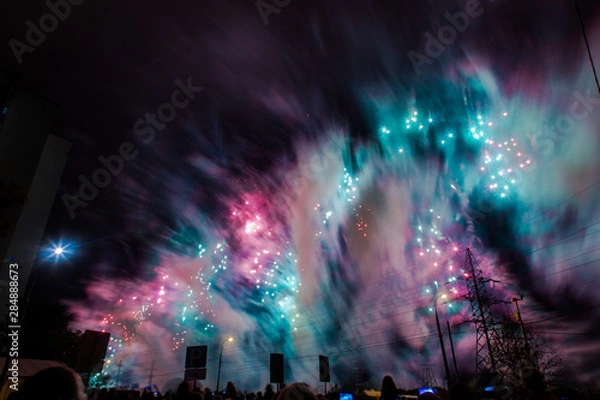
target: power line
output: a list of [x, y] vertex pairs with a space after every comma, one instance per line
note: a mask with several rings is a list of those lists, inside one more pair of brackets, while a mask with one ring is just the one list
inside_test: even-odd
[[[398, 313], [387, 313], [387, 315], [381, 315], [376, 319], [368, 322], [375, 323], [385, 320], [389, 320], [415, 311], [413, 309]], [[555, 275], [590, 264], [600, 259], [596, 259], [589, 262], [584, 263], [547, 275], [550, 276]], [[324, 313], [316, 314], [317, 316], [328, 317], [332, 314], [336, 314], [339, 310], [327, 309]], [[300, 338], [296, 337], [296, 343], [310, 340], [312, 336], [308, 333], [304, 333]], [[382, 327], [381, 329], [370, 331], [371, 336], [381, 333], [385, 333], [388, 329], [388, 327]], [[364, 305], [366, 309], [371, 301], [361, 303], [357, 303], [358, 308], [351, 310], [355, 313], [362, 308], [361, 305]], [[412, 326], [421, 324], [417, 321], [413, 321], [409, 323], [400, 325], [403, 328], [408, 328]], [[313, 318], [305, 318], [307, 323], [302, 325], [299, 325], [300, 327], [313, 325], [311, 322]], [[149, 351], [145, 352], [137, 352], [131, 354], [133, 355], [138, 355], [152, 353], [156, 353], [156, 351]], [[587, 284], [588, 282], [594, 282], [591, 280], [584, 281], [579, 284]], [[159, 351], [159, 353], [170, 353], [169, 349], [164, 351]], [[414, 296], [409, 302], [416, 300], [416, 296]], [[389, 306], [394, 302], [391, 298]], [[263, 351], [258, 349], [256, 351], [258, 352]], [[419, 288], [410, 288], [414, 290]], [[315, 317], [314, 313], [311, 317]], [[405, 302], [408, 299], [404, 298]], [[238, 353], [235, 349], [234, 352]]]
[[566, 272], [572, 270], [583, 267], [584, 266], [600, 262], [600, 258], [596, 258], [596, 259], [583, 263], [558, 271], [557, 271], [553, 273], [545, 275], [547, 276], [551, 276], [556, 275], [560, 273]]
[[522, 223], [522, 225], [526, 225], [531, 223], [538, 219], [538, 218], [542, 217], [548, 212], [558, 207], [559, 207], [570, 200], [579, 196], [583, 193], [596, 186], [600, 184], [600, 180], [589, 185], [583, 189], [579, 191], [573, 195], [567, 198], [553, 206], [546, 209], [542, 211], [536, 216]]
[[[370, 299], [366, 301], [353, 304], [353, 307], [348, 308], [348, 310], [354, 313], [360, 312], [359, 310], [368, 308], [370, 304], [380, 300], [374, 300]], [[407, 288], [405, 292], [402, 293], [403, 295], [411, 293], [410, 300], [416, 300], [420, 295], [419, 293], [413, 292], [421, 288], [421, 285], [410, 288]], [[395, 313], [391, 316], [382, 316], [373, 322], [385, 320], [409, 313], [414, 312], [414, 308], [410, 310], [399, 313]], [[548, 275], [554, 275], [562, 273], [572, 269], [587, 265], [598, 260], [598, 259], [585, 263], [563, 270]], [[388, 346], [395, 341], [386, 341], [381, 342], [377, 343], [369, 343], [369, 346], [375, 347]], [[332, 313], [337, 314], [340, 310], [327, 310], [324, 312], [316, 315], [320, 315], [324, 317], [329, 317]], [[389, 328], [385, 327], [384, 328], [371, 332], [373, 334], [382, 333], [384, 332]], [[420, 324], [416, 321], [406, 324], [402, 324], [401, 327], [407, 327], [413, 325]], [[310, 340], [311, 336], [307, 332], [301, 340], [302, 341]], [[374, 284], [378, 282], [383, 280], [388, 279], [388, 277], [384, 277], [380, 280], [375, 281], [368, 284]], [[574, 234], [572, 233], [564, 237], [559, 239], [559, 242]], [[394, 301], [394, 299], [390, 297], [390, 306]], [[427, 336], [421, 336], [415, 340], [429, 337]], [[591, 251], [578, 255], [581, 256], [590, 253]], [[358, 350], [364, 346], [359, 346], [354, 350]], [[310, 325], [310, 321], [307, 321], [306, 325]], [[404, 296], [403, 300], [405, 301], [408, 299]], [[569, 260], [578, 256], [566, 259]], [[319, 344], [315, 344], [315, 347], [320, 345]], [[587, 284], [588, 280], [586, 280], [585, 284]], [[257, 350], [256, 352], [265, 350]], [[162, 351], [166, 353], [170, 351]], [[394, 274], [399, 274], [399, 271]], [[593, 224], [597, 224], [597, 222]], [[311, 315], [315, 316], [315, 314]]]
[[[569, 241], [574, 239], [567, 239], [570, 237], [577, 234], [587, 230], [588, 229], [593, 226], [600, 224], [600, 220], [593, 223], [568, 234], [562, 237], [557, 240], [539, 248], [530, 251], [526, 254], [532, 254], [536, 252], [544, 249], [549, 248], [562, 243], [565, 241]], [[600, 230], [597, 230], [587, 234], [593, 234], [600, 233]], [[577, 237], [573, 238], [577, 240]]]
[[599, 92], [600, 94], [600, 84], [594, 63], [593, 57], [591, 51], [587, 35], [583, 19], [581, 13], [579, 5], [578, 0], [574, 0], [575, 5], [580, 24], [587, 51], [595, 80]]
[[559, 335], [578, 336], [599, 337], [600, 337], [600, 332], [596, 333], [584, 333], [564, 332], [559, 332], [551, 331], [553, 332], [548, 332], [540, 331], [542, 332], [538, 332], [538, 333], [546, 335]]

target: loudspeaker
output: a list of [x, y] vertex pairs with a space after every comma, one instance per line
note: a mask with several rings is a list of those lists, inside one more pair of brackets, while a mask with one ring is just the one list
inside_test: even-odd
[[328, 357], [323, 355], [319, 355], [319, 381], [322, 382], [330, 382], [329, 361]]
[[284, 355], [279, 353], [270, 353], [270, 383], [284, 383]]

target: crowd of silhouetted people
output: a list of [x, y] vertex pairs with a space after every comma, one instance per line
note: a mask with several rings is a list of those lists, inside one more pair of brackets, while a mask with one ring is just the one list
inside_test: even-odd
[[[288, 385], [276, 392], [271, 384], [266, 385], [265, 390], [251, 393], [243, 393], [235, 388], [234, 382], [228, 382], [225, 389], [216, 394], [209, 388], [194, 388], [188, 380], [181, 382], [176, 391], [162, 394], [153, 386], [147, 387], [141, 392], [137, 390], [96, 389], [86, 392], [81, 377], [74, 371], [66, 367], [53, 367], [44, 370], [27, 379], [19, 390], [11, 392], [8, 400], [341, 400], [340, 392], [335, 388], [325, 395], [316, 393], [307, 384], [298, 382]], [[408, 393], [398, 388], [390, 374], [382, 378], [379, 400], [403, 400], [407, 399], [430, 400], [457, 400], [494, 399], [551, 400], [558, 399], [548, 392], [542, 375], [538, 370], [523, 370], [521, 385], [517, 388], [510, 388], [511, 392], [494, 392], [476, 395], [466, 384], [455, 384], [447, 390], [440, 388], [420, 388], [418, 392]], [[374, 399], [363, 392], [351, 394], [351, 400], [370, 400]]]

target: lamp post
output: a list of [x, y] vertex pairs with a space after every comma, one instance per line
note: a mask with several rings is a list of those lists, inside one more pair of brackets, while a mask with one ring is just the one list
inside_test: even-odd
[[437, 302], [440, 297], [443, 298], [447, 297], [446, 294], [438, 294], [434, 299], [434, 310], [436, 323], [438, 334], [441, 350], [443, 358], [447, 387], [449, 388], [450, 384], [449, 376], [450, 376], [447, 357], [446, 356], [445, 348], [441, 329], [440, 324], [437, 308]]
[[232, 336], [228, 338], [223, 340], [221, 344], [219, 359], [218, 366], [217, 382], [216, 385], [215, 395], [218, 393], [219, 389], [220, 381], [221, 369], [222, 363], [223, 349], [225, 342], [229, 341], [229, 342], [233, 341], [233, 340]]

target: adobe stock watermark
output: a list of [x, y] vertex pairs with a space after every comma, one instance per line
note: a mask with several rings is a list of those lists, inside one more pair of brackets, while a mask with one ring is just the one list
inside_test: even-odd
[[30, 19], [25, 22], [26, 27], [28, 28], [25, 34], [25, 42], [12, 38], [8, 43], [19, 65], [23, 63], [23, 55], [26, 53], [33, 53], [36, 48], [45, 42], [47, 35], [55, 31], [58, 27], [59, 23], [67, 19], [71, 14], [72, 6], [80, 6], [85, 0], [57, 0], [54, 2], [49, 0], [45, 3], [50, 12], [44, 14], [40, 17], [37, 25]]
[[541, 131], [536, 132], [535, 136], [537, 149], [544, 155], [548, 155], [553, 150], [556, 145], [561, 143], [568, 137], [572, 135], [576, 122], [580, 122], [588, 118], [594, 110], [598, 110], [600, 105], [600, 97], [596, 92], [592, 93], [592, 89], [588, 89], [587, 93], [584, 95], [578, 91], [572, 93], [573, 100], [568, 109], [568, 113], [560, 115], [554, 122], [554, 125]]
[[[139, 152], [132, 140], [121, 143], [116, 154], [112, 154], [107, 156], [101, 155], [97, 158], [99, 162], [104, 168], [100, 167], [93, 171], [90, 179], [82, 174], [79, 175], [80, 186], [76, 195], [64, 194], [61, 198], [68, 212], [71, 219], [75, 218], [77, 208], [84, 208], [97, 197], [101, 189], [106, 187], [111, 183], [112, 177], [118, 177], [124, 169], [126, 161], [132, 161], [138, 156]], [[192, 78], [188, 77], [185, 83], [178, 79], [174, 83], [177, 88], [172, 93], [170, 101], [157, 106], [156, 113], [145, 112], [144, 119], [138, 119], [132, 127], [133, 133], [141, 139], [142, 143], [148, 145], [154, 140], [157, 130], [161, 131], [165, 129], [168, 123], [172, 122], [177, 116], [177, 110], [185, 109], [195, 98], [197, 93], [202, 92], [203, 88], [192, 84]]]
[[264, 25], [267, 26], [269, 25], [269, 17], [273, 14], [279, 14], [283, 8], [287, 7], [293, 0], [269, 0], [271, 1], [263, 0], [258, 0], [255, 2], [255, 6]]
[[439, 27], [436, 38], [430, 31], [425, 33], [426, 40], [423, 51], [425, 54], [412, 50], [406, 54], [409, 59], [417, 76], [421, 76], [421, 70], [425, 64], [429, 65], [433, 64], [434, 60], [442, 55], [445, 51], [447, 47], [452, 45], [456, 40], [459, 33], [464, 33], [469, 27], [472, 19], [480, 16], [484, 13], [484, 9], [479, 0], [467, 0], [465, 4], [464, 11], [459, 11], [453, 14], [446, 12], [443, 17], [450, 23]]

